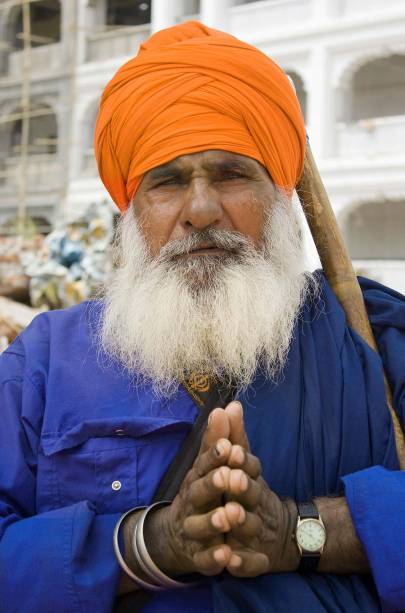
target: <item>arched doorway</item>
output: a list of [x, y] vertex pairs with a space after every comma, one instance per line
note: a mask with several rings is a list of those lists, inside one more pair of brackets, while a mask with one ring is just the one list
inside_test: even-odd
[[305, 87], [304, 82], [301, 76], [296, 72], [291, 70], [287, 70], [286, 73], [291, 79], [293, 81], [297, 97], [299, 101], [303, 116], [305, 121], [307, 117], [307, 93]]
[[350, 209], [342, 218], [342, 230], [357, 273], [373, 278], [405, 294], [405, 242], [404, 238], [405, 218], [405, 199], [368, 202], [364, 202]]
[[[61, 9], [59, 0], [38, 0], [35, 2], [30, 3], [30, 37], [31, 47], [36, 47], [53, 43], [60, 41], [61, 37]], [[10, 13], [8, 29], [8, 40], [11, 47], [18, 50], [23, 48], [23, 22], [22, 7], [20, 6]]]
[[387, 57], [379, 58], [366, 63], [357, 70], [352, 77], [351, 100], [349, 107], [349, 121], [356, 121], [369, 118], [390, 116], [405, 115], [405, 55], [394, 54]]
[[106, 5], [106, 22], [107, 26], [140, 25], [150, 23], [151, 17], [151, 0], [147, 1], [143, 0], [107, 0]]
[[[54, 154], [57, 150], [57, 122], [55, 113], [48, 104], [39, 103], [31, 105], [29, 123], [28, 155], [45, 154]], [[21, 154], [22, 124], [22, 118], [18, 118], [12, 123], [10, 133], [10, 156], [17, 156]], [[16, 114], [20, 113], [21, 109], [17, 109]]]
[[405, 261], [405, 242], [404, 238], [405, 218], [405, 200], [388, 200], [384, 201], [363, 203], [354, 208], [344, 217], [344, 233], [351, 257], [355, 259], [388, 259], [393, 260], [397, 259]]

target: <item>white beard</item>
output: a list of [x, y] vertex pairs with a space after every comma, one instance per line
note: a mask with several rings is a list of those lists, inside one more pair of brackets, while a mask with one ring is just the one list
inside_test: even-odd
[[[124, 370], [138, 383], [142, 380], [150, 383], [158, 396], [169, 396], [177, 390], [179, 383], [187, 373], [198, 372], [223, 380], [236, 382], [239, 390], [247, 389], [259, 367], [273, 380], [279, 376], [285, 363], [298, 314], [308, 292], [316, 289], [316, 281], [305, 269], [300, 228], [297, 214], [288, 198], [279, 193], [265, 224], [261, 250], [256, 250], [252, 243], [239, 233], [209, 230], [181, 241], [173, 241], [164, 247], [157, 258], [152, 260], [131, 207], [120, 221], [115, 249], [115, 260], [118, 266], [104, 289], [104, 306], [100, 320], [99, 337], [100, 348], [107, 357], [119, 362]], [[175, 257], [199, 245], [203, 240], [213, 240], [218, 246], [235, 250], [225, 258], [212, 256]]]

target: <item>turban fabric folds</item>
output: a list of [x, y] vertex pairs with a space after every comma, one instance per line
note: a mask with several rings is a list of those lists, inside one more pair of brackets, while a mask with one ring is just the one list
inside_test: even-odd
[[156, 33], [145, 42], [136, 56], [121, 67], [107, 85], [101, 99], [95, 134], [95, 150], [100, 176], [116, 204], [123, 211], [127, 208], [146, 172], [179, 156], [211, 149], [220, 149], [254, 158], [267, 168], [275, 184], [291, 193], [302, 172], [305, 149], [305, 128], [299, 104], [288, 78], [278, 65], [256, 48], [222, 32], [209, 28], [198, 22], [187, 22]]

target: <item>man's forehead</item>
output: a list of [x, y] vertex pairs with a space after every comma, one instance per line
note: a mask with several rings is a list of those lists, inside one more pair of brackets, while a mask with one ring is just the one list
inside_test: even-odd
[[191, 171], [197, 168], [209, 171], [215, 170], [219, 167], [224, 168], [228, 167], [233, 168], [237, 167], [248, 170], [257, 170], [261, 169], [265, 171], [265, 168], [256, 160], [250, 157], [222, 150], [208, 150], [206, 151], [183, 155], [178, 157], [152, 169], [145, 174], [152, 178], [165, 175], [171, 172], [180, 172]]

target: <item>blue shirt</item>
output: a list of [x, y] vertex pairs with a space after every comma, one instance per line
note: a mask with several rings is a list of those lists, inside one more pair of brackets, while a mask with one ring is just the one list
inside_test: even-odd
[[[169, 401], [155, 399], [149, 387], [135, 387], [119, 366], [98, 351], [94, 338], [94, 327], [100, 307], [99, 303], [84, 303], [71, 309], [40, 314], [0, 358], [0, 613], [111, 612], [120, 574], [112, 548], [112, 530], [121, 513], [132, 507], [149, 503], [160, 479], [195, 419], [198, 410], [183, 388]], [[322, 276], [322, 295], [316, 303], [308, 301], [298, 322], [282, 379], [275, 385], [259, 374], [241, 400], [244, 406], [246, 427], [253, 452], [261, 459], [264, 478], [278, 494], [304, 501], [316, 496], [344, 493], [344, 485], [354, 521], [370, 560], [374, 576], [284, 573], [243, 580], [232, 578], [226, 572], [194, 589], [157, 594], [146, 606], [144, 611], [245, 611], [380, 611], [405, 610], [405, 474], [398, 471], [391, 420], [385, 402], [380, 359], [346, 324], [344, 314]], [[393, 386], [394, 398], [400, 419], [405, 422], [405, 298], [373, 282], [362, 280], [364, 294], [387, 372]]]

